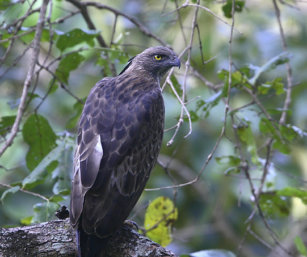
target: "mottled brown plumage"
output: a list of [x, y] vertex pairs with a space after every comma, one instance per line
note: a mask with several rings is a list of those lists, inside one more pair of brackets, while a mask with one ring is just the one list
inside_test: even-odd
[[[77, 147], [74, 162], [74, 175], [72, 185], [70, 213], [71, 224], [85, 236], [103, 238], [108, 237], [118, 229], [127, 217], [139, 198], [145, 186], [158, 155], [162, 140], [164, 125], [164, 105], [159, 82], [161, 77], [173, 66], [180, 66], [180, 61], [171, 49], [164, 47], [152, 47], [131, 59], [123, 71], [116, 77], [103, 79], [96, 84], [89, 94], [83, 110], [79, 125]], [[85, 239], [81, 236], [81, 248], [82, 256], [96, 256], [95, 253], [84, 253], [88, 251], [82, 248]]]

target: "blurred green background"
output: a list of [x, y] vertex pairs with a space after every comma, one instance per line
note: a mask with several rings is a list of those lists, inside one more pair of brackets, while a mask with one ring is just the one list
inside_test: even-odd
[[[48, 66], [49, 71], [42, 69], [32, 82], [28, 96], [28, 102], [19, 131], [12, 145], [5, 151], [0, 160], [0, 191], [2, 195], [0, 209], [0, 226], [7, 227], [54, 219], [53, 213], [61, 205], [69, 206], [69, 193], [76, 128], [82, 105], [93, 85], [104, 76], [112, 76], [112, 67], [119, 73], [129, 58], [148, 47], [162, 44], [152, 36], [141, 31], [145, 29], [165, 42], [179, 54], [189, 46], [191, 56], [187, 66], [189, 49], [181, 56], [182, 68], [173, 72], [172, 80], [180, 96], [186, 79], [186, 106], [191, 113], [193, 130], [190, 136], [184, 137], [189, 132], [188, 117], [184, 115], [184, 123], [175, 137], [172, 145], [167, 146], [175, 131], [171, 129], [166, 131], [159, 161], [161, 165], [156, 166], [147, 185], [149, 189], [185, 183], [195, 178], [212, 152], [224, 125], [225, 104], [228, 98], [231, 110], [236, 109], [234, 119], [228, 112], [226, 121], [225, 132], [214, 154], [197, 182], [187, 186], [144, 192], [132, 214], [133, 219], [142, 226], [145, 212], [149, 202], [160, 196], [166, 196], [173, 200], [178, 211], [178, 219], [174, 224], [172, 231], [173, 242], [167, 247], [179, 255], [206, 249], [228, 249], [238, 256], [288, 256], [279, 244], [289, 251], [291, 256], [303, 256], [307, 239], [306, 204], [307, 159], [306, 138], [307, 116], [307, 1], [276, 1], [280, 11], [280, 18], [287, 46], [287, 52], [262, 73], [254, 85], [248, 81], [260, 67], [285, 51], [277, 19], [273, 1], [236, 1], [235, 25], [231, 44], [229, 44], [231, 31], [231, 1], [192, 1], [184, 7], [185, 1], [170, 0], [166, 1], [117, 0], [96, 2], [119, 11], [116, 16], [113, 9], [99, 9], [94, 6], [88, 8], [89, 16], [96, 28], [90, 30], [86, 21], [72, 2], [63, 0], [50, 3], [46, 15], [50, 22], [45, 24], [40, 46], [39, 64]], [[25, 51], [34, 37], [41, 1], [36, 1], [30, 10], [36, 10], [30, 15], [26, 14], [32, 1], [19, 1], [12, 6], [8, 0], [2, 3], [0, 21], [1, 26], [0, 53], [3, 58], [0, 70], [0, 123], [1, 145], [7, 139], [19, 105], [22, 88], [30, 61], [30, 51]], [[167, 84], [163, 90], [166, 109], [166, 129], [176, 126], [181, 110], [181, 104]], [[243, 169], [241, 149], [249, 166], [248, 172], [257, 192], [263, 172], [267, 172], [259, 200], [262, 213], [257, 210], [249, 181]], [[278, 124], [286, 96], [287, 80], [287, 63], [292, 67], [291, 77], [293, 85], [290, 104], [285, 124]], [[265, 116], [259, 105], [254, 103], [253, 95], [272, 118], [272, 130], [261, 127], [261, 121]], [[52, 162], [45, 163], [29, 181], [25, 180], [49, 153]], [[233, 63], [231, 91], [227, 96], [227, 86], [230, 57]], [[274, 143], [268, 159], [266, 144], [271, 138]], [[200, 7], [195, 17], [196, 4], [210, 9], [216, 17]], [[96, 38], [100, 34], [107, 43], [103, 48]], [[242, 132], [237, 140], [233, 126]], [[192, 27], [194, 32], [193, 41], [190, 45]], [[130, 22], [129, 17], [133, 17], [138, 23]], [[264, 220], [272, 228], [267, 230]], [[16, 34], [13, 44], [10, 38]], [[272, 231], [276, 232], [276, 238], [272, 237]], [[48, 136], [40, 137], [40, 132]]]

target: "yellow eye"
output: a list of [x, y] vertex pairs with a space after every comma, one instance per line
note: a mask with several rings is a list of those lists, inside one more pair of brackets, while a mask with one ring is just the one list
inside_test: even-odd
[[155, 60], [160, 61], [162, 58], [162, 56], [160, 55], [156, 55], [154, 56]]

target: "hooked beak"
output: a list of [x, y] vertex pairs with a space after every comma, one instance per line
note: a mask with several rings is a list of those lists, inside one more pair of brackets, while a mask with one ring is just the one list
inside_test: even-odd
[[180, 59], [177, 57], [176, 57], [173, 62], [173, 66], [175, 66], [179, 68], [180, 70], [181, 64]]

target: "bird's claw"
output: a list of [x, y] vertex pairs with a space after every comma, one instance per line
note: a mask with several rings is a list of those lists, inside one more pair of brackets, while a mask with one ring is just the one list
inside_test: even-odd
[[131, 220], [125, 220], [123, 224], [123, 226], [127, 227], [133, 230], [138, 231], [139, 229], [139, 227], [137, 223]]

